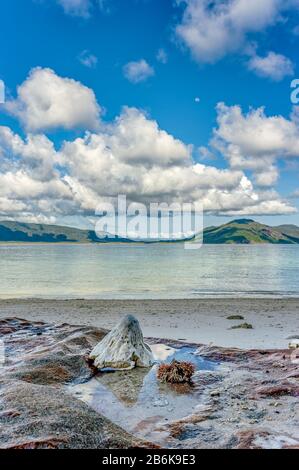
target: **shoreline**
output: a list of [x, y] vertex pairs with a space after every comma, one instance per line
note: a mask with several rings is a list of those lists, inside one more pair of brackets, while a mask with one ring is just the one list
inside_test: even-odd
[[[1, 374], [0, 449], [113, 449], [144, 448], [181, 449], [183, 444], [185, 449], [270, 449], [298, 448], [299, 443], [297, 403], [299, 394], [298, 371], [292, 350], [242, 351], [238, 349], [180, 344], [169, 341], [149, 341], [156, 360], [151, 367], [97, 374], [86, 360], [93, 348], [104, 338], [106, 331], [99, 328], [62, 324], [53, 325], [14, 318], [0, 321], [0, 337], [8, 345]], [[161, 384], [157, 376], [157, 369], [164, 359], [168, 364], [173, 360], [188, 360], [195, 366], [191, 384]]]
[[[224, 347], [232, 347], [244, 349], [284, 349], [288, 347], [289, 337], [299, 336], [299, 298], [224, 298], [150, 300], [99, 300], [77, 299], [0, 299], [0, 319], [15, 317], [33, 321], [41, 321], [57, 324], [68, 323], [74, 325], [84, 325], [110, 329], [126, 314], [132, 314], [139, 319], [145, 337], [152, 337]], [[252, 325], [252, 329], [231, 329], [245, 322]], [[230, 320], [226, 317], [237, 315], [244, 317], [238, 320]]]

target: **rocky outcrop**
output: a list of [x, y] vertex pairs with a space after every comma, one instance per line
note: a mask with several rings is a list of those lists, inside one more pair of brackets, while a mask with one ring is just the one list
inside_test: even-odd
[[[0, 449], [77, 448], [109, 448], [154, 447], [150, 440], [163, 447], [176, 448], [299, 448], [298, 398], [299, 394], [297, 353], [292, 350], [253, 350], [249, 351], [209, 346], [188, 345], [164, 340], [164, 344], [173, 349], [190, 347], [193, 354], [212, 361], [216, 366], [206, 371], [198, 365], [192, 380], [192, 387], [188, 384], [168, 384], [154, 383], [152, 391], [147, 388], [151, 377], [156, 377], [156, 370], [139, 369], [108, 374], [99, 373], [95, 376], [86, 359], [99, 342], [109, 336], [106, 331], [91, 327], [37, 323], [14, 318], [0, 321], [0, 338], [3, 342], [5, 351], [5, 361], [0, 368]], [[92, 383], [98, 392], [93, 403], [88, 401], [87, 392], [84, 396], [78, 394], [79, 387], [88, 387]], [[103, 392], [109, 395], [104, 408], [99, 411], [99, 403], [103, 403]], [[144, 416], [145, 404], [152, 407], [152, 414]], [[125, 419], [120, 422], [117, 413], [125, 411]], [[149, 343], [160, 344], [162, 340], [152, 339]], [[132, 418], [134, 427], [128, 427], [127, 423]]]
[[115, 370], [129, 370], [138, 367], [142, 367], [146, 368], [152, 366], [154, 362], [154, 359], [150, 347], [144, 343], [143, 335], [139, 323], [137, 319], [130, 315], [128, 315], [122, 319], [122, 320], [91, 352], [89, 357], [93, 362], [94, 366], [99, 370], [107, 368], [111, 368]]
[[89, 352], [106, 333], [104, 330], [86, 327], [77, 327], [66, 325], [55, 326], [42, 323], [32, 323], [15, 318], [0, 321], [0, 338], [5, 344], [5, 361], [0, 370], [0, 449], [107, 448], [126, 448], [151, 446], [132, 436], [71, 395], [66, 390], [65, 385], [84, 382], [93, 375], [85, 359]]

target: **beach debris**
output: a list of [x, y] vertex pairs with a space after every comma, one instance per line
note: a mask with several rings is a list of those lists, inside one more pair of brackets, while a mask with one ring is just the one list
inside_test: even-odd
[[221, 394], [220, 390], [214, 390], [210, 392], [210, 396], [213, 397], [219, 397]]
[[195, 366], [190, 362], [182, 362], [174, 360], [169, 364], [161, 364], [158, 369], [157, 376], [158, 380], [163, 383], [170, 383], [174, 384], [181, 383], [190, 383], [193, 375], [195, 371]]
[[239, 325], [233, 326], [232, 325], [231, 329], [253, 329], [253, 328], [252, 324], [246, 323], [246, 322], [244, 323]]
[[100, 370], [104, 369], [125, 370], [130, 370], [136, 367], [151, 367], [154, 363], [154, 358], [150, 347], [144, 343], [144, 338], [138, 321], [133, 315], [126, 315], [121, 321], [92, 351], [88, 358], [93, 361], [93, 366]]
[[158, 397], [160, 398], [156, 398], [153, 402], [154, 403], [152, 403], [154, 407], [165, 407], [169, 405], [169, 401], [165, 398]]
[[244, 320], [244, 317], [241, 315], [230, 315], [232, 316], [228, 316], [227, 319], [228, 320]]
[[280, 406], [280, 403], [279, 402], [273, 402], [268, 405], [270, 406], [276, 407]]

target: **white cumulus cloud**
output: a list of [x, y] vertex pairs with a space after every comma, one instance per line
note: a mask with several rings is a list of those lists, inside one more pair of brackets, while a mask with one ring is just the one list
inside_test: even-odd
[[252, 109], [244, 115], [240, 106], [227, 106], [223, 103], [219, 103], [217, 107], [218, 116], [217, 120], [218, 126], [214, 131], [214, 138], [212, 143], [227, 159], [232, 169], [249, 170], [253, 171], [257, 184], [265, 186], [272, 186], [276, 181], [279, 175], [276, 163], [279, 159], [299, 157], [299, 129], [296, 123], [293, 119], [289, 120], [281, 116], [266, 116], [264, 108]]
[[123, 68], [124, 75], [126, 79], [135, 84], [146, 81], [150, 77], [154, 76], [155, 73], [153, 67], [152, 67], [143, 59], [142, 59], [138, 61], [133, 61], [126, 64]]
[[177, 25], [176, 30], [177, 35], [190, 50], [195, 59], [199, 62], [213, 63], [228, 54], [240, 51], [248, 44], [248, 37], [250, 33], [255, 33], [263, 30], [277, 21], [279, 15], [281, 4], [281, 0], [218, 0], [214, 1], [208, 0], [184, 0], [179, 3], [183, 3], [185, 7], [181, 23]]
[[6, 108], [9, 113], [18, 118], [26, 130], [30, 132], [37, 132], [60, 128], [68, 129], [81, 128], [93, 129], [97, 127], [101, 109], [97, 102], [93, 91], [79, 82], [69, 78], [63, 78], [59, 76], [51, 69], [35, 68], [30, 73], [28, 77], [23, 84], [18, 87], [17, 92], [17, 98], [6, 103]]
[[275, 81], [279, 81], [283, 80], [286, 76], [290, 76], [294, 74], [294, 66], [292, 62], [288, 58], [283, 55], [272, 52], [269, 52], [265, 57], [261, 57], [257, 55], [253, 55], [249, 61], [248, 64], [249, 69], [256, 73], [256, 74], [260, 76], [269, 78]]
[[299, 9], [299, 2], [294, 0], [190, 0], [176, 0], [183, 10], [181, 19], [174, 28], [178, 41], [190, 51], [194, 60], [199, 63], [215, 63], [228, 55], [237, 54], [249, 57], [248, 68], [260, 76], [269, 78], [276, 81], [280, 81], [285, 77], [293, 74], [294, 67], [290, 59], [280, 54], [271, 51], [265, 56], [257, 55], [256, 51], [259, 46], [259, 39], [273, 26], [279, 23], [287, 22], [294, 11]]

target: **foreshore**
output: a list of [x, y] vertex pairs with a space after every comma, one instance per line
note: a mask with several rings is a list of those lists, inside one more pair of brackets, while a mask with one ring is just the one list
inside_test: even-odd
[[[255, 299], [251, 298], [243, 299], [218, 299], [195, 299], [178, 300], [86, 300], [82, 299], [70, 300], [13, 299], [0, 301], [0, 318], [18, 317], [33, 321], [42, 321], [55, 324], [68, 323], [74, 325], [87, 325], [101, 328], [110, 329], [126, 314], [132, 314], [137, 317], [141, 324], [145, 337], [155, 337], [225, 347], [233, 347], [245, 349], [282, 349], [287, 348], [291, 338], [299, 338], [299, 298], [267, 299]], [[237, 328], [245, 323], [253, 328]], [[239, 316], [237, 320], [227, 319], [233, 316]]]

